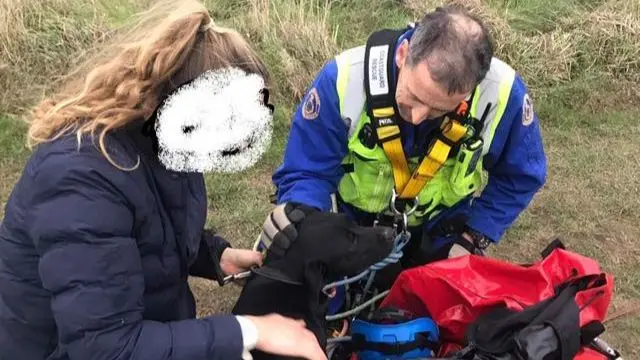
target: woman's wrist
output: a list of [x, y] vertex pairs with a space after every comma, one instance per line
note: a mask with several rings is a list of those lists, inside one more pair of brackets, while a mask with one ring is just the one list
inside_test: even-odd
[[246, 360], [247, 359], [251, 359], [249, 352], [255, 348], [258, 341], [258, 331], [256, 325], [248, 317], [244, 316], [235, 316], [240, 326], [242, 335], [243, 345], [243, 351], [242, 358]]

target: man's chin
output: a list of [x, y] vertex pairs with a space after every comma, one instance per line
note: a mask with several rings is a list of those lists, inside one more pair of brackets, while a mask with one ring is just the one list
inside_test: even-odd
[[401, 109], [398, 113], [399, 116], [404, 122], [411, 123], [410, 116], [407, 116]]

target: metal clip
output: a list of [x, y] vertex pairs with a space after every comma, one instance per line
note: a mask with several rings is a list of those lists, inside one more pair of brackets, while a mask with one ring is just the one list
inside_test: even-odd
[[403, 215], [408, 216], [412, 214], [417, 209], [418, 205], [418, 197], [413, 198], [413, 204], [410, 210], [401, 212], [396, 208], [395, 203], [397, 199], [397, 194], [395, 188], [392, 191], [392, 195], [390, 203], [390, 209], [397, 215]]
[[600, 338], [596, 337], [592, 342], [592, 345], [602, 352], [606, 353], [612, 359], [619, 360], [623, 360], [619, 353], [617, 351], [610, 347], [610, 345]]
[[403, 233], [407, 233], [408, 223], [408, 217], [407, 213], [404, 213], [402, 214], [403, 218], [403, 226], [402, 231]]
[[226, 284], [230, 282], [233, 282], [247, 278], [251, 275], [251, 271], [249, 270], [247, 271], [242, 272], [235, 274], [229, 275], [223, 278], [223, 283]]

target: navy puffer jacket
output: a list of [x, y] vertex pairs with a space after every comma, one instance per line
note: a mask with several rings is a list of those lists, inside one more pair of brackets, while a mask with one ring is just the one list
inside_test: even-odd
[[124, 167], [135, 165], [139, 154], [141, 163], [135, 171], [122, 171], [108, 162], [87, 137], [78, 151], [75, 136], [69, 136], [41, 146], [32, 154], [6, 205], [4, 218], [0, 228], [0, 360], [63, 359], [128, 359], [219, 360], [240, 359], [242, 351], [242, 334], [237, 320], [231, 314], [221, 314], [195, 320], [195, 302], [187, 281], [188, 274], [215, 279], [211, 247], [222, 250], [228, 243], [223, 239], [204, 231], [207, 206], [203, 175], [172, 173], [164, 168], [153, 151], [151, 140], [143, 135], [139, 128], [132, 127], [109, 136], [107, 143], [113, 161]]

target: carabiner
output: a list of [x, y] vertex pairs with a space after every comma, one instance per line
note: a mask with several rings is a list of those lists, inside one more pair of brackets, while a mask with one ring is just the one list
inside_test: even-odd
[[236, 274], [225, 276], [223, 280], [224, 284], [226, 284], [230, 282], [233, 282], [245, 279], [251, 276], [252, 271], [248, 269], [248, 271], [241, 272]]
[[407, 213], [404, 213], [402, 214], [403, 218], [403, 225], [402, 232], [407, 232], [408, 224], [408, 217]]
[[[397, 215], [401, 215], [408, 216], [412, 214], [417, 209], [418, 205], [418, 197], [413, 198], [413, 204], [410, 210], [401, 212], [396, 209], [395, 203], [397, 199], [397, 194], [395, 188], [392, 191], [392, 195], [390, 203], [390, 209]], [[406, 226], [406, 222], [405, 220], [405, 224]]]

